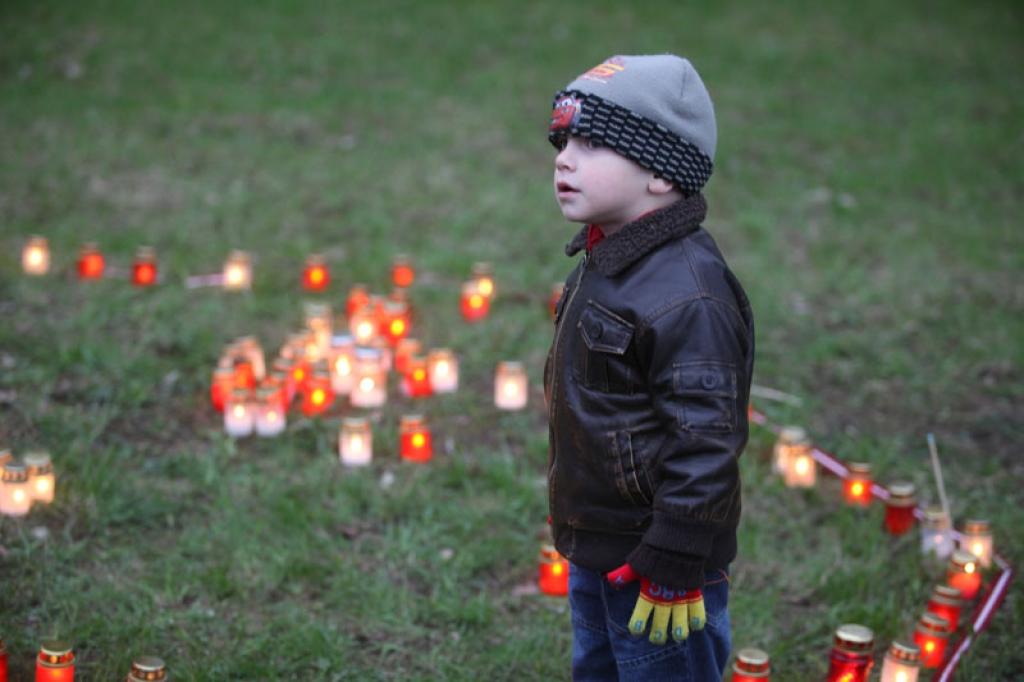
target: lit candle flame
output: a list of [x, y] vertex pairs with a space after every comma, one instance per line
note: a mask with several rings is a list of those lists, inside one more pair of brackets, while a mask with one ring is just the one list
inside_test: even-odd
[[235, 405], [233, 408], [233, 413], [235, 417], [239, 418], [244, 417], [246, 413], [246, 408], [242, 405]]
[[488, 297], [493, 293], [494, 287], [493, 280], [485, 277], [486, 278], [481, 278], [478, 282], [478, 290], [483, 296]]
[[50, 487], [50, 483], [48, 479], [41, 478], [36, 480], [36, 489], [38, 493], [47, 493]]
[[514, 397], [518, 395], [518, 386], [513, 382], [510, 381], [505, 383], [503, 391], [506, 396], [510, 398]]
[[21, 503], [25, 498], [25, 492], [21, 489], [16, 489], [12, 494], [12, 498], [14, 502]]
[[325, 403], [326, 399], [326, 392], [322, 389], [318, 388], [313, 391], [311, 396], [311, 400], [314, 405], [321, 405]]
[[355, 435], [350, 438], [350, 446], [352, 450], [356, 453], [360, 453], [363, 448], [363, 438], [359, 435]]
[[370, 338], [373, 334], [373, 326], [371, 322], [367, 321], [363, 321], [357, 325], [356, 334], [360, 340], [365, 340]]
[[795, 469], [798, 474], [806, 474], [809, 469], [809, 462], [807, 458], [803, 457], [797, 459], [794, 465]]
[[412, 445], [416, 448], [420, 448], [424, 446], [426, 441], [426, 436], [422, 433], [414, 433], [411, 439]]
[[375, 386], [375, 382], [373, 378], [369, 377], [365, 377], [360, 380], [359, 386], [361, 391], [365, 392], [369, 392], [373, 390]]
[[967, 574], [972, 574], [975, 572], [976, 568], [975, 564], [972, 562], [967, 562], [964, 567], [964, 572]]
[[336, 372], [340, 375], [345, 376], [349, 375], [351, 372], [351, 364], [348, 358], [344, 356], [337, 358], [335, 365]]
[[438, 375], [443, 376], [447, 376], [449, 370], [449, 366], [447, 361], [439, 361], [435, 366], [435, 371]]
[[859, 482], [854, 482], [851, 487], [851, 492], [854, 497], [859, 497], [863, 494], [864, 490], [864, 485]]
[[473, 294], [469, 300], [469, 304], [471, 308], [477, 309], [483, 307], [484, 298], [479, 294]]
[[418, 382], [422, 381], [426, 378], [426, 374], [425, 370], [421, 369], [416, 369], [413, 373], [414, 380]]

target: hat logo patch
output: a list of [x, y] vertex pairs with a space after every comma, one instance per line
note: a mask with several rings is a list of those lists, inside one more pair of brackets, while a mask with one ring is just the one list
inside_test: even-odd
[[624, 62], [620, 57], [613, 57], [594, 67], [579, 77], [579, 78], [605, 83], [613, 77], [626, 69]]
[[549, 127], [549, 131], [556, 131], [571, 128], [578, 120], [581, 109], [581, 103], [578, 98], [573, 95], [568, 95], [559, 99], [554, 106]]

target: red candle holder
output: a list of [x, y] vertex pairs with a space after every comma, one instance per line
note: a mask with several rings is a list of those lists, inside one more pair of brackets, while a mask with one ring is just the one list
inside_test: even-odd
[[272, 362], [270, 377], [282, 387], [284, 408], [287, 410], [295, 396], [296, 389], [292, 375], [292, 363], [284, 358], [279, 357]]
[[981, 586], [982, 578], [978, 559], [972, 553], [961, 550], [957, 550], [952, 553], [947, 571], [947, 583], [958, 590], [965, 601], [972, 601], [977, 595]]
[[873, 665], [871, 654], [874, 642], [873, 633], [870, 629], [860, 625], [852, 624], [846, 624], [841, 626], [836, 630], [833, 647], [830, 655], [830, 666], [826, 682], [867, 682], [870, 671]]
[[73, 682], [74, 676], [74, 655], [70, 646], [62, 642], [56, 641], [42, 642], [36, 661], [36, 671], [35, 682]]
[[140, 247], [137, 252], [135, 259], [132, 266], [132, 285], [142, 288], [152, 286], [157, 283], [157, 265], [155, 251], [152, 247]]
[[302, 285], [305, 290], [315, 292], [319, 292], [324, 290], [330, 285], [330, 273], [323, 256], [318, 254], [314, 254], [307, 257], [302, 275]]
[[475, 282], [478, 292], [489, 299], [493, 298], [495, 294], [494, 272], [492, 263], [483, 261], [474, 263], [471, 269], [471, 281]]
[[354, 284], [349, 291], [346, 303], [346, 316], [350, 318], [370, 302], [370, 296], [366, 287], [362, 284]]
[[402, 390], [408, 397], [417, 398], [430, 396], [433, 392], [426, 358], [418, 357], [420, 358], [412, 358], [407, 361], [407, 370], [402, 379]]
[[394, 286], [401, 288], [407, 288], [411, 286], [415, 279], [415, 270], [409, 257], [405, 255], [397, 255], [392, 264], [391, 275]]
[[304, 390], [301, 409], [305, 416], [315, 416], [328, 410], [334, 400], [334, 396], [331, 385], [330, 374], [325, 370], [319, 370], [311, 373]]
[[912, 483], [893, 483], [889, 489], [890, 496], [885, 504], [884, 526], [890, 534], [897, 536], [907, 533], [913, 528], [915, 523], [914, 510], [916, 506], [915, 489]]
[[556, 318], [557, 305], [560, 300], [565, 288], [564, 282], [558, 282], [553, 284], [551, 290], [548, 302], [549, 313], [552, 319]]
[[930, 613], [945, 618], [954, 630], [958, 626], [962, 608], [962, 601], [960, 591], [953, 587], [946, 585], [935, 585], [926, 609]]
[[848, 478], [844, 481], [843, 492], [845, 501], [851, 505], [865, 507], [869, 506], [872, 500], [871, 489], [872, 483], [870, 463], [849, 463], [849, 471]]
[[551, 596], [566, 596], [568, 592], [569, 562], [551, 545], [542, 545], [540, 552], [538, 579], [538, 585], [541, 593]]
[[933, 613], [924, 613], [920, 619], [915, 629], [913, 640], [920, 650], [921, 662], [922, 667], [927, 669], [938, 667], [944, 659], [949, 636], [952, 631], [952, 627], [946, 619]]
[[421, 353], [422, 349], [422, 345], [419, 340], [407, 337], [400, 340], [396, 346], [394, 354], [394, 367], [395, 371], [404, 376], [408, 371], [410, 360]]
[[432, 436], [424, 418], [419, 415], [406, 415], [401, 418], [400, 425], [400, 455], [402, 459], [414, 462], [425, 462], [431, 459], [433, 454], [432, 447]]
[[462, 289], [461, 304], [461, 311], [464, 319], [468, 322], [475, 322], [484, 319], [489, 312], [490, 298], [481, 293], [478, 288], [478, 282], [475, 281], [465, 282]]
[[244, 359], [236, 359], [233, 364], [234, 384], [234, 388], [254, 389], [257, 383], [255, 369], [251, 361]]
[[411, 323], [408, 308], [405, 303], [388, 301], [384, 304], [381, 319], [381, 334], [391, 346], [396, 346], [403, 338], [407, 337], [410, 331]]
[[4, 642], [2, 638], [0, 638], [0, 682], [8, 682], [8, 657]]
[[752, 648], [745, 648], [738, 651], [733, 666], [733, 682], [765, 682], [770, 680], [770, 660], [768, 654], [760, 649]]
[[212, 405], [217, 412], [223, 412], [226, 401], [231, 391], [234, 387], [235, 376], [234, 369], [230, 367], [217, 367], [212, 374], [210, 394]]
[[311, 367], [305, 360], [296, 360], [289, 369], [292, 384], [295, 393], [305, 393], [311, 376]]
[[84, 280], [94, 280], [101, 279], [103, 275], [105, 267], [105, 259], [95, 243], [87, 243], [80, 248], [79, 257], [77, 263], [77, 268], [79, 279]]

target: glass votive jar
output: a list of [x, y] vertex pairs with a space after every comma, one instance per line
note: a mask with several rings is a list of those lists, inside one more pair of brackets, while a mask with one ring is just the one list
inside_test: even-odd
[[733, 675], [732, 682], [766, 682], [770, 680], [770, 659], [767, 653], [757, 648], [745, 648], [738, 651], [733, 666]]
[[264, 352], [262, 347], [258, 340], [255, 336], [243, 336], [238, 339], [236, 343], [236, 347], [239, 354], [251, 365], [254, 377], [258, 381], [262, 380], [266, 375], [266, 361]]
[[8, 656], [3, 638], [0, 638], [0, 682], [8, 682]]
[[872, 500], [871, 488], [872, 482], [871, 467], [869, 463], [859, 462], [851, 462], [848, 466], [848, 476], [844, 482], [843, 493], [845, 501], [851, 505], [865, 507], [869, 506]]
[[892, 535], [897, 536], [905, 534], [913, 528], [915, 521], [914, 512], [916, 505], [915, 488], [913, 484], [904, 482], [892, 483], [889, 489], [890, 496], [885, 503], [884, 527]]
[[9, 461], [3, 465], [3, 470], [0, 476], [0, 514], [11, 516], [23, 516], [27, 514], [31, 506], [32, 496], [28, 481], [28, 473], [24, 464], [14, 461]]
[[791, 453], [796, 450], [810, 452], [810, 441], [804, 428], [790, 425], [782, 427], [773, 447], [772, 462], [772, 470], [784, 477], [789, 468], [789, 462], [791, 458]]
[[24, 272], [29, 275], [38, 276], [45, 275], [49, 271], [50, 265], [50, 252], [47, 239], [39, 236], [33, 236], [25, 244], [22, 251], [22, 267]]
[[302, 274], [302, 285], [305, 290], [313, 292], [319, 292], [324, 290], [329, 286], [330, 280], [330, 276], [326, 261], [322, 254], [310, 254], [306, 259]]
[[391, 346], [396, 346], [400, 340], [409, 335], [411, 324], [408, 306], [403, 303], [388, 301], [383, 304], [381, 336], [385, 338]]
[[475, 282], [477, 291], [487, 299], [492, 299], [495, 295], [496, 291], [493, 265], [489, 262], [480, 261], [473, 264], [471, 271], [471, 281]]
[[224, 264], [222, 278], [224, 289], [231, 291], [239, 291], [251, 289], [253, 276], [251, 259], [247, 251], [235, 250], [230, 253]]
[[791, 442], [785, 447], [783, 479], [786, 486], [794, 488], [810, 488], [815, 485], [817, 472], [817, 464], [811, 453], [810, 443], [805, 434], [800, 439]]
[[281, 386], [283, 390], [283, 403], [286, 410], [290, 407], [296, 393], [296, 387], [292, 373], [292, 362], [284, 358], [278, 357], [272, 362], [270, 376], [273, 380]]
[[152, 286], [156, 284], [158, 271], [155, 249], [148, 246], [138, 247], [135, 258], [132, 264], [132, 270], [131, 281], [134, 286], [142, 288]]
[[373, 452], [372, 443], [372, 434], [370, 422], [364, 418], [345, 418], [342, 423], [339, 435], [339, 456], [341, 463], [347, 466], [364, 466], [370, 464]]
[[553, 320], [556, 316], [558, 304], [563, 294], [565, 287], [564, 282], [557, 282], [552, 285], [549, 296], [548, 303], [548, 308], [550, 316]]
[[826, 682], [867, 682], [869, 674], [873, 664], [873, 660], [871, 655], [874, 642], [873, 632], [869, 628], [855, 624], [844, 624], [835, 631], [833, 647], [830, 654], [830, 666]]
[[55, 476], [50, 455], [44, 452], [30, 452], [25, 455], [23, 459], [27, 474], [30, 492], [33, 501], [49, 504], [53, 501], [55, 492]]
[[355, 379], [355, 347], [350, 336], [344, 336], [341, 344], [332, 347], [329, 356], [332, 389], [336, 395], [347, 395], [351, 392]]
[[411, 358], [419, 355], [422, 350], [422, 344], [418, 339], [407, 337], [400, 340], [395, 348], [394, 355], [394, 369], [400, 374], [405, 374], [408, 368], [408, 363]]
[[947, 584], [958, 590], [965, 601], [970, 602], [977, 596], [981, 586], [982, 578], [978, 558], [971, 553], [961, 550], [957, 550], [952, 553], [947, 570]]
[[918, 646], [894, 641], [885, 656], [881, 673], [880, 682], [918, 682], [920, 668], [920, 651]]
[[920, 651], [921, 667], [928, 669], [939, 667], [944, 658], [949, 636], [952, 631], [952, 627], [946, 619], [933, 613], [926, 613], [922, 615], [915, 628], [913, 639]]
[[74, 682], [74, 655], [71, 646], [61, 641], [45, 641], [41, 645], [36, 661], [36, 671], [35, 682]]
[[468, 322], [475, 322], [481, 320], [487, 316], [490, 304], [490, 298], [482, 294], [478, 288], [478, 282], [474, 279], [463, 284], [462, 288], [460, 305], [463, 318]]
[[272, 383], [261, 387], [257, 391], [254, 409], [254, 427], [257, 434], [262, 437], [270, 437], [278, 435], [284, 431], [286, 426], [286, 414], [283, 397], [283, 387]]
[[326, 366], [321, 364], [314, 369], [304, 390], [301, 410], [305, 416], [313, 416], [321, 414], [328, 410], [334, 401], [334, 397], [331, 387], [331, 378]]
[[399, 254], [394, 257], [391, 269], [391, 279], [395, 287], [404, 288], [410, 287], [413, 283], [415, 279], [415, 270], [409, 256], [404, 254]]
[[373, 349], [357, 348], [356, 352], [355, 373], [355, 378], [352, 391], [350, 393], [351, 406], [363, 408], [379, 407], [386, 403], [387, 395], [386, 374], [380, 363], [380, 353]]
[[247, 389], [236, 388], [231, 393], [226, 401], [224, 415], [224, 426], [226, 434], [234, 439], [250, 435], [254, 428], [254, 410], [250, 400], [250, 393]]
[[538, 576], [538, 587], [543, 594], [551, 596], [566, 596], [568, 592], [569, 562], [550, 544], [543, 544], [540, 549]]
[[415, 398], [431, 396], [432, 390], [427, 360], [426, 358], [417, 357], [409, 359], [406, 373], [403, 375], [401, 383], [402, 391], [406, 396]]
[[77, 271], [80, 280], [93, 280], [102, 279], [105, 267], [105, 260], [97, 245], [93, 241], [83, 245], [80, 249], [77, 264]]
[[940, 507], [930, 507], [924, 510], [920, 528], [921, 534], [921, 544], [922, 552], [926, 555], [932, 555], [940, 559], [944, 559], [950, 556], [954, 549], [954, 545], [951, 524], [949, 517]]
[[439, 348], [430, 351], [427, 357], [427, 368], [430, 386], [435, 393], [451, 393], [457, 391], [459, 379], [459, 368], [458, 361], [451, 349], [445, 348]]
[[374, 308], [371, 304], [367, 304], [349, 317], [349, 329], [357, 345], [362, 346], [368, 346], [377, 334], [377, 316]]
[[166, 682], [168, 678], [164, 661], [158, 657], [150, 656], [141, 656], [133, 661], [130, 671], [125, 682]]
[[402, 459], [414, 462], [425, 462], [431, 460], [433, 453], [431, 432], [424, 418], [420, 415], [406, 415], [401, 418], [400, 425], [400, 455]]
[[959, 545], [960, 549], [968, 551], [978, 558], [981, 567], [986, 568], [991, 567], [993, 555], [993, 537], [990, 525], [987, 520], [973, 519], [965, 521], [961, 534]]
[[212, 373], [210, 394], [211, 402], [215, 410], [219, 412], [223, 412], [226, 400], [231, 391], [234, 387], [234, 370], [230, 367], [217, 367]]
[[926, 610], [938, 616], [945, 618], [954, 631], [959, 624], [962, 607], [962, 599], [960, 591], [954, 587], [947, 585], [940, 584], [934, 586]]
[[346, 301], [346, 317], [351, 318], [357, 312], [367, 305], [370, 301], [370, 295], [365, 285], [356, 283], [350, 289]]
[[496, 369], [494, 398], [496, 407], [505, 410], [517, 410], [522, 409], [527, 405], [528, 393], [527, 389], [528, 381], [526, 371], [522, 363], [517, 361], [504, 361], [498, 363]]
[[332, 336], [332, 312], [329, 304], [306, 302], [304, 306], [304, 312], [305, 324], [317, 347], [317, 358], [324, 356], [331, 346]]

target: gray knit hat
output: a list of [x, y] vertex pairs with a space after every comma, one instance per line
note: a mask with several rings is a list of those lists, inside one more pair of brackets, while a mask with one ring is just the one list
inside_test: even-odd
[[688, 60], [674, 55], [613, 56], [580, 76], [556, 95], [549, 130], [549, 139], [558, 149], [564, 145], [567, 134], [578, 135], [596, 140], [675, 184], [688, 193], [699, 191], [711, 176], [717, 136], [714, 109], [709, 95], [698, 73]]

